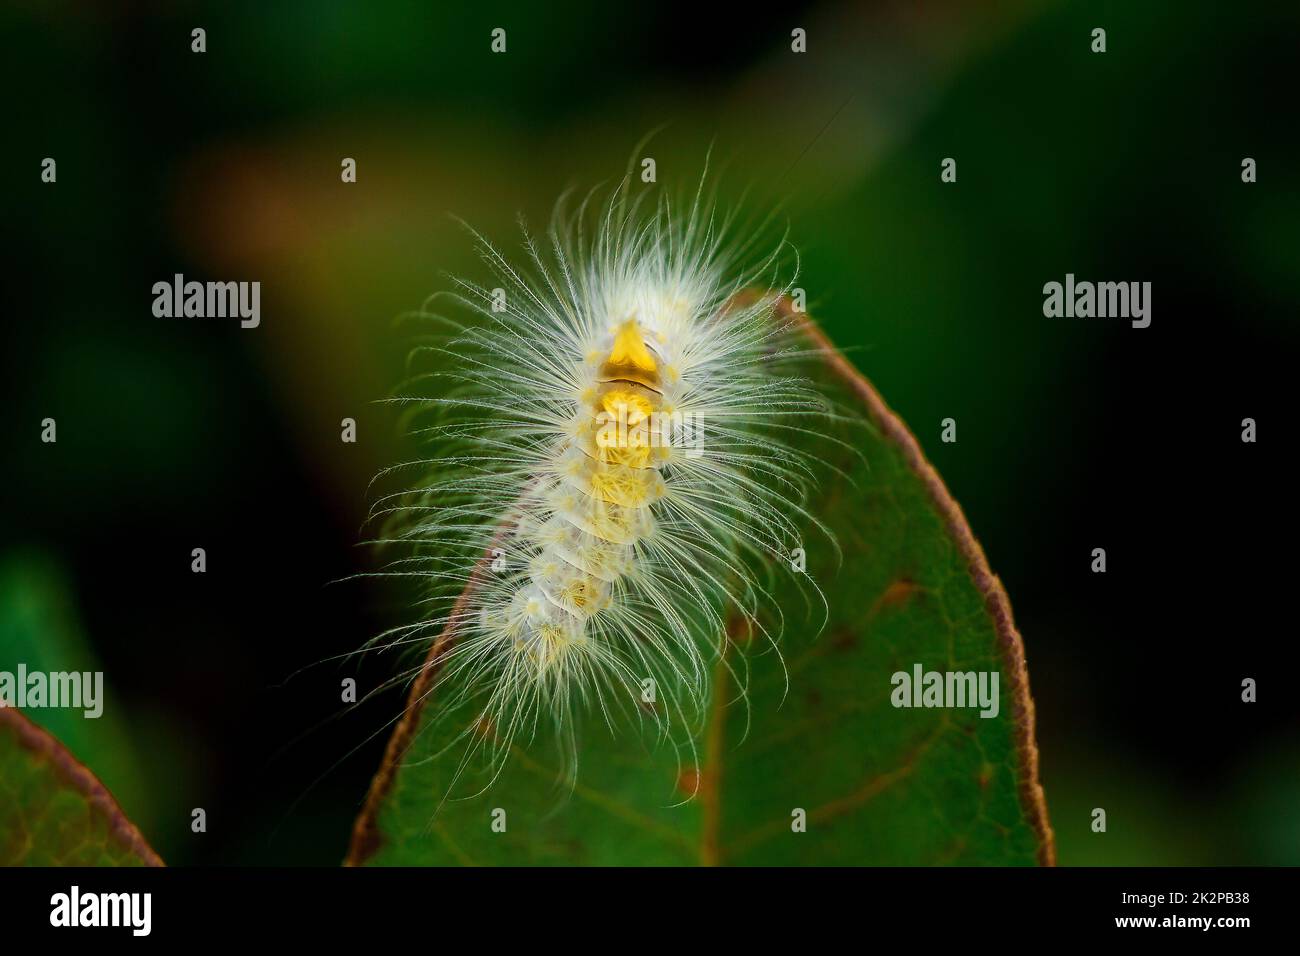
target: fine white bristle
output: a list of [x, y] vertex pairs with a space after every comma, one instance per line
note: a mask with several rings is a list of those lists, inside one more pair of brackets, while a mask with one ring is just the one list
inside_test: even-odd
[[792, 573], [789, 558], [811, 516], [804, 506], [815, 464], [794, 439], [818, 430], [827, 407], [806, 380], [790, 371], [791, 360], [806, 350], [774, 304], [793, 280], [779, 275], [796, 264], [783, 239], [771, 240], [767, 256], [752, 251], [768, 232], [722, 217], [700, 187], [681, 204], [648, 198], [627, 180], [602, 201], [590, 196], [570, 210], [562, 203], [543, 246], [525, 232], [526, 259], [518, 267], [479, 236], [481, 252], [497, 281], [481, 285], [456, 279], [456, 290], [433, 297], [420, 316], [444, 331], [417, 349], [413, 359], [425, 368], [395, 401], [409, 407], [414, 431], [427, 443], [428, 457], [394, 470], [420, 476], [415, 487], [382, 498], [376, 508], [392, 530], [383, 538], [413, 547], [391, 570], [427, 581], [429, 617], [401, 632], [411, 641], [438, 637], [436, 693], [428, 705], [464, 721], [463, 732], [498, 770], [509, 748], [554, 730], [574, 775], [578, 726], [594, 716], [616, 729], [628, 719], [649, 720], [672, 746], [693, 748], [719, 659], [730, 669], [744, 656], [724, 654], [737, 633], [775, 649], [782, 618], [766, 587], [772, 572]]

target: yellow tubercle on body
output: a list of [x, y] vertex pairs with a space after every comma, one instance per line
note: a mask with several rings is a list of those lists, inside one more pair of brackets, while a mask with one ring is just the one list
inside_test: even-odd
[[652, 448], [648, 445], [640, 445], [626, 448], [615, 445], [599, 446], [601, 462], [608, 465], [625, 467], [635, 469], [646, 469], [652, 467]]
[[569, 604], [581, 612], [587, 610], [594, 597], [592, 585], [587, 580], [577, 577], [560, 590], [560, 599]]
[[592, 475], [590, 483], [593, 495], [603, 501], [629, 508], [636, 508], [654, 501], [657, 475], [649, 470], [642, 470], [616, 465], [608, 465]]
[[[601, 398], [601, 411], [619, 422], [625, 423], [628, 429], [634, 429], [649, 420], [655, 410], [654, 406], [649, 399], [630, 390], [617, 389], [608, 392]], [[635, 444], [630, 444], [626, 447], [635, 447]], [[631, 440], [636, 435], [629, 435]]]

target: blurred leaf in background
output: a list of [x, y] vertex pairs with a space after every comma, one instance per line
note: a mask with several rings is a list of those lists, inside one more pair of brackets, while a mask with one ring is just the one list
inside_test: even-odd
[[[28, 672], [102, 672], [104, 667], [82, 631], [73, 594], [53, 559], [45, 555], [12, 553], [0, 559], [0, 671], [15, 673], [19, 664], [24, 664]], [[144, 778], [132, 740], [129, 707], [114, 687], [111, 674], [104, 674], [102, 713], [96, 718], [86, 717], [83, 709], [46, 707], [24, 709], [25, 716], [46, 729], [72, 753], [93, 755], [93, 770], [130, 817], [148, 829], [156, 822], [153, 782]]]
[[161, 861], [112, 796], [86, 767], [49, 733], [29, 721], [14, 707], [0, 708], [0, 866], [161, 866]]

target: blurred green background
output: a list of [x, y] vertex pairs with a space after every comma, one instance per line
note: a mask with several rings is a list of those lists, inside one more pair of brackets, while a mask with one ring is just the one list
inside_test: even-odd
[[[560, 191], [616, 179], [647, 132], [662, 189], [696, 179], [710, 146], [726, 193], [781, 200], [813, 312], [918, 434], [1007, 585], [1027, 647], [1048, 800], [1062, 864], [1300, 863], [1300, 727], [1290, 694], [1295, 626], [1279, 616], [1293, 519], [1278, 455], [1294, 418], [1284, 403], [1296, 350], [1300, 138], [1290, 105], [1300, 8], [1293, 4], [967, 2], [791, 4], [781, 13], [710, 14], [694, 4], [117, 3], [10, 2], [0, 15], [10, 89], [5, 135], [5, 487], [0, 564], [0, 668], [105, 669], [109, 701], [99, 722], [33, 711], [97, 771], [168, 863], [337, 863], [401, 697], [393, 692], [340, 715], [339, 680], [358, 674], [363, 692], [394, 673], [397, 661], [330, 662], [406, 616], [404, 591], [369, 579], [330, 584], [376, 564], [359, 541], [371, 475], [409, 453], [381, 400], [400, 379], [409, 336], [394, 320], [458, 274], [485, 277], [454, 212], [507, 248], [517, 248], [517, 214], [542, 227]], [[1041, 285], [1070, 273], [1086, 279], [1153, 281], [1153, 325], [1043, 318]], [[262, 325], [153, 318], [151, 285], [179, 272], [191, 279], [261, 280]], [[358, 419], [358, 444], [339, 443], [340, 418]], [[1238, 441], [1244, 416], [1259, 420], [1260, 444]], [[1239, 702], [1243, 676], [1260, 681], [1260, 703]], [[1091, 548], [1108, 548], [1108, 574], [1089, 573]], [[209, 573], [190, 574], [191, 548], [207, 548]], [[209, 833], [190, 833], [190, 808], [207, 809]], [[1259, 183], [1240, 182], [1242, 157], [1258, 160]], [[1090, 832], [1091, 808], [1107, 808], [1109, 832]], [[507, 29], [508, 53], [489, 53], [489, 32]], [[942, 158], [957, 159], [958, 183], [939, 183]], [[341, 158], [357, 159], [358, 183], [340, 183]], [[958, 443], [939, 443], [943, 418], [958, 420]], [[39, 442], [44, 417], [57, 419], [58, 444]], [[207, 30], [207, 53], [190, 53], [191, 28]], [[808, 53], [790, 52], [792, 28], [807, 29]], [[45, 156], [57, 159], [57, 185], [38, 178]], [[1088, 50], [1095, 26], [1107, 29], [1107, 53]]]

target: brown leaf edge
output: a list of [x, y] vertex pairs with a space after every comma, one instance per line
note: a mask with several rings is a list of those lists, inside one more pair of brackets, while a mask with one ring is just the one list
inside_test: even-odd
[[92, 811], [107, 819], [112, 837], [122, 846], [139, 858], [146, 866], [161, 867], [165, 864], [126, 815], [110, 792], [90, 770], [50, 733], [32, 722], [16, 708], [0, 706], [0, 727], [5, 727], [12, 732], [21, 747], [49, 763], [61, 781], [84, 797]]
[[[1020, 762], [1019, 800], [1023, 811], [1039, 839], [1038, 862], [1046, 866], [1056, 865], [1055, 837], [1049, 822], [1044, 792], [1039, 779], [1039, 755], [1034, 731], [1035, 721], [1023, 640], [1015, 625], [1008, 596], [999, 578], [994, 574], [961, 509], [923, 453], [915, 437], [865, 377], [842, 355], [810, 317], [794, 311], [788, 298], [782, 296], [775, 305], [779, 314], [806, 335], [823, 355], [830, 369], [840, 375], [863, 401], [871, 422], [899, 447], [913, 472], [920, 478], [959, 549], [996, 629], [1003, 664], [1009, 679], [1015, 722], [1016, 749]], [[435, 641], [421, 671], [412, 686], [406, 710], [389, 741], [381, 767], [374, 778], [362, 810], [355, 823], [345, 866], [361, 866], [378, 851], [384, 841], [377, 822], [380, 807], [392, 786], [404, 754], [416, 735], [423, 705], [436, 681], [440, 657], [453, 636], [448, 626]], [[474, 585], [473, 578], [452, 612], [454, 619]]]

